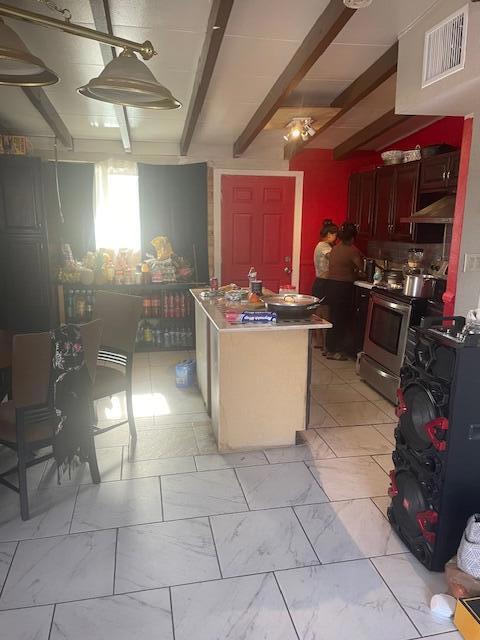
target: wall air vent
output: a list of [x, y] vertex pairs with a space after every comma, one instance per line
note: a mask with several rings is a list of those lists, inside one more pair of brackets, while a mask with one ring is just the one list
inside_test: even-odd
[[432, 84], [464, 68], [465, 64], [468, 18], [468, 5], [465, 6], [428, 31], [425, 35], [422, 88]]

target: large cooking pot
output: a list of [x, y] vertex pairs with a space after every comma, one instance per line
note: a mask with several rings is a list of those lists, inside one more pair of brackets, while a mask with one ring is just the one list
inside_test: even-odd
[[405, 295], [417, 298], [428, 298], [432, 297], [434, 291], [435, 279], [433, 276], [420, 274], [405, 274], [404, 287], [403, 291]]
[[277, 313], [280, 317], [291, 318], [302, 318], [307, 317], [313, 313], [320, 305], [323, 299], [308, 295], [296, 294], [287, 294], [283, 295], [272, 296], [264, 299], [266, 305], [268, 310]]

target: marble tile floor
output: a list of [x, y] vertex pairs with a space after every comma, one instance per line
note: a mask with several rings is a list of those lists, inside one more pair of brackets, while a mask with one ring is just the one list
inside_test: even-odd
[[[51, 464], [40, 465], [29, 472], [32, 518], [24, 523], [19, 519], [17, 495], [0, 487], [0, 636], [13, 640], [132, 640], [282, 640], [410, 640], [427, 637], [443, 640], [461, 639], [449, 621], [435, 619], [428, 610], [430, 596], [445, 589], [444, 576], [427, 572], [408, 552], [386, 521], [389, 460], [394, 441], [393, 409], [357, 378], [353, 362], [328, 362], [314, 351], [311, 428], [298, 434], [297, 446], [219, 454], [198, 390], [176, 390], [173, 365], [190, 353], [138, 354], [134, 368], [138, 443], [132, 448], [126, 426], [96, 438], [102, 484], [93, 486], [87, 469], [80, 467], [58, 485]], [[121, 396], [98, 402], [99, 421], [108, 425], [124, 415], [125, 409]], [[11, 460], [10, 453], [0, 448], [0, 469]]]

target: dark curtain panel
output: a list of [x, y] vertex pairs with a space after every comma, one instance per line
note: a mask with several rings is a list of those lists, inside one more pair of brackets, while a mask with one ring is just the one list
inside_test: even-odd
[[195, 247], [197, 262], [197, 278], [201, 281], [208, 281], [208, 245], [207, 234], [208, 230], [207, 207], [207, 163], [182, 165], [156, 165], [138, 164], [140, 209], [141, 232], [143, 252], [153, 253], [154, 250], [150, 243], [155, 236], [166, 235], [170, 239], [175, 253], [188, 259], [193, 263]]
[[70, 244], [75, 258], [80, 260], [88, 250], [95, 251], [94, 206], [94, 163], [58, 162], [59, 189], [64, 221], [62, 225], [60, 220], [55, 178], [55, 166], [53, 162], [46, 162], [43, 169], [44, 181], [44, 192], [46, 211], [49, 224], [49, 232], [59, 240]]

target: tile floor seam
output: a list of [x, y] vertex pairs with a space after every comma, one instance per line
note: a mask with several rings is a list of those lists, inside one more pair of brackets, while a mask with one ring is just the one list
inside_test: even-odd
[[[107, 594], [96, 596], [91, 596], [69, 600], [44, 603], [36, 605], [29, 604], [6, 609], [1, 609], [0, 612], [13, 611], [19, 611], [25, 609], [32, 609], [40, 607], [55, 606], [82, 602], [112, 598], [114, 596], [127, 596], [131, 594], [137, 594], [152, 591], [167, 589], [171, 590], [178, 587], [190, 586], [240, 578], [257, 576], [272, 573], [281, 573], [309, 567], [323, 567], [354, 562], [358, 562], [359, 560], [342, 560], [336, 562], [311, 564], [298, 567], [299, 566], [249, 573], [243, 573], [239, 575], [229, 577], [213, 578], [158, 587], [151, 587], [111, 594]], [[361, 560], [368, 561], [375, 566], [370, 560], [370, 558], [361, 558]], [[406, 555], [406, 552], [391, 555]], [[420, 638], [431, 637], [419, 635]], [[392, 557], [390, 556], [376, 556], [379, 557]], [[434, 635], [440, 635], [445, 632], [439, 633]], [[394, 595], [395, 601], [399, 601]], [[383, 576], [381, 580], [385, 583]], [[403, 611], [403, 606], [399, 603]], [[389, 591], [391, 590], [387, 583]]]
[[220, 575], [220, 579], [224, 578], [221, 566], [215, 538], [214, 534], [211, 520], [211, 516], [208, 516], [208, 520], [212, 538], [213, 543], [217, 561], [217, 563]]
[[[377, 573], [382, 581], [385, 585], [393, 597], [407, 617], [411, 623], [421, 639], [423, 636], [419, 629], [400, 601], [395, 595], [393, 591], [376, 566], [369, 557], [368, 561]], [[405, 555], [405, 553], [401, 554], [394, 554], [397, 555]]]
[[[64, 535], [69, 535], [72, 533], [71, 530], [73, 523], [78, 496], [80, 489], [80, 485], [76, 488], [74, 502], [72, 511], [72, 515], [70, 521], [68, 532], [68, 533]], [[57, 537], [55, 536], [47, 536], [50, 537]]]
[[158, 476], [159, 484], [160, 497], [161, 511], [162, 522], [165, 522], [164, 509], [163, 502], [164, 504], [163, 497], [162, 480], [162, 476]]
[[293, 617], [289, 608], [283, 592], [277, 578], [276, 573], [275, 571], [272, 571], [273, 576], [278, 589], [279, 589], [280, 594], [285, 606], [292, 624], [293, 629], [296, 635], [298, 640], [302, 640], [300, 637], [299, 633], [294, 622]]
[[[333, 501], [327, 493], [325, 489], [321, 484], [320, 481], [315, 475], [312, 470], [312, 466], [309, 466], [306, 460], [302, 461], [307, 468], [310, 474], [328, 499], [328, 503], [333, 502]], [[308, 460], [308, 462], [315, 462], [316, 458], [312, 460]], [[321, 460], [316, 459], [319, 461]]]
[[[323, 564], [318, 555], [313, 544], [304, 527], [296, 511], [295, 507], [290, 507], [292, 510], [303, 532], [311, 547], [314, 554], [318, 561], [319, 565]], [[297, 505], [300, 506], [314, 506], [312, 505]], [[318, 504], [330, 504], [328, 503], [315, 503]]]
[[47, 640], [51, 640], [52, 633], [54, 621], [56, 610], [56, 604], [54, 604], [51, 618], [49, 631], [48, 635]]
[[[375, 458], [375, 456], [384, 455], [390, 455], [388, 454], [373, 454], [370, 456], [373, 460], [384, 472], [388, 476], [389, 474], [385, 470]], [[392, 470], [393, 468], [393, 460], [392, 462]], [[393, 454], [393, 451], [392, 452]]]
[[[248, 501], [243, 487], [240, 480], [239, 476], [238, 476], [236, 468], [233, 468], [234, 474], [238, 484], [239, 484], [242, 494], [246, 504], [247, 508], [248, 511], [252, 511], [252, 510]], [[262, 465], [265, 466], [267, 465]]]
[[172, 591], [172, 587], [168, 587], [169, 592], [170, 608], [171, 623], [172, 629], [172, 640], [175, 640], [176, 635], [175, 632], [175, 626], [173, 610], [173, 602]]
[[[14, 552], [10, 561], [10, 563], [1, 589], [0, 590], [0, 602], [1, 604], [1, 599], [9, 576], [16, 554], [20, 544], [20, 541], [16, 541], [16, 544]], [[10, 541], [13, 542], [15, 541]]]
[[125, 448], [122, 444], [121, 460], [120, 469], [120, 480], [123, 480], [123, 474], [124, 458]]
[[119, 534], [119, 528], [116, 528], [114, 555], [113, 579], [112, 590], [112, 595], [116, 595], [115, 594], [116, 570], [117, 560], [118, 540]]

